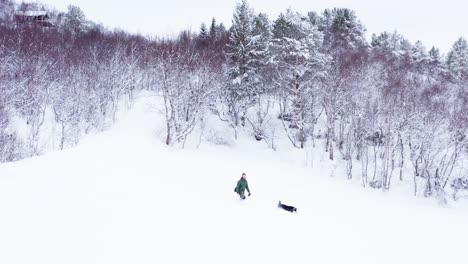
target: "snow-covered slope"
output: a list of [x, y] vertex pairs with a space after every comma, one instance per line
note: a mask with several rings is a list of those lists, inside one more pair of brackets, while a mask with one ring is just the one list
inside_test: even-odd
[[[313, 168], [304, 166], [305, 154], [295, 150], [272, 152], [263, 144], [239, 144], [235, 147], [202, 145], [199, 149], [178, 150], [165, 147], [158, 138], [161, 123], [160, 114], [152, 108], [154, 98], [143, 96], [112, 130], [85, 139], [77, 148], [7, 164], [0, 164], [0, 263], [9, 264], [135, 263], [424, 263], [468, 263], [468, 208], [458, 205], [447, 208], [438, 208], [432, 200], [416, 198], [396, 192], [383, 193], [379, 191], [363, 189], [352, 182], [346, 182], [326, 159], [316, 153]], [[246, 174], [253, 195], [242, 202], [232, 191], [242, 172]], [[298, 207], [298, 214], [293, 214], [277, 209], [278, 200]]]

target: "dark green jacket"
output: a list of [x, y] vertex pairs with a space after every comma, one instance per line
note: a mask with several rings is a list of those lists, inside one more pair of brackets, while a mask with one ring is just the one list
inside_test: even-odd
[[250, 190], [249, 189], [247, 180], [246, 180], [243, 178], [241, 178], [237, 183], [237, 185], [235, 189], [235, 191], [239, 194], [241, 194], [245, 192], [245, 188], [250, 194]]

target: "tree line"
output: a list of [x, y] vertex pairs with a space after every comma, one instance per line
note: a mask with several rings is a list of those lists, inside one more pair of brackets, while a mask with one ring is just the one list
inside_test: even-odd
[[[289, 9], [272, 20], [265, 14], [255, 12], [245, 0], [236, 5], [230, 29], [213, 19], [209, 25], [202, 24], [196, 33], [184, 31], [175, 39], [153, 39], [120, 31], [111, 31], [88, 20], [78, 7], [70, 6], [66, 13], [54, 13], [55, 27], [46, 29], [31, 25], [14, 25], [8, 15], [0, 15], [0, 161], [9, 161], [40, 154], [44, 149], [40, 140], [45, 118], [52, 115], [59, 128], [52, 142], [60, 149], [75, 145], [84, 134], [104, 129], [113, 123], [119, 101], [132, 102], [136, 91], [149, 90], [159, 93], [163, 99], [166, 127], [165, 144], [170, 145], [183, 144], [197, 126], [203, 126], [206, 115], [214, 115], [231, 127], [234, 139], [240, 130], [250, 131], [256, 140], [267, 142], [274, 150], [277, 134], [272, 119], [279, 120], [285, 135], [292, 146], [302, 149], [314, 145], [319, 138], [323, 139], [324, 151], [331, 160], [344, 160], [348, 179], [358, 176], [363, 185], [389, 190], [393, 178], [413, 180], [415, 194], [422, 193], [429, 196], [442, 192], [468, 175], [463, 163], [468, 153], [468, 42], [463, 38], [456, 40], [451, 50], [444, 56], [435, 46], [428, 50], [421, 42], [411, 43], [397, 32], [385, 32], [373, 36], [369, 43], [365, 38], [365, 28], [351, 9], [339, 8], [302, 14]], [[16, 116], [27, 122], [28, 138], [19, 138], [12, 123]], [[15, 7], [10, 0], [0, 0], [2, 5]], [[408, 176], [404, 168], [411, 168], [413, 172]], [[355, 167], [361, 169], [357, 175]]]

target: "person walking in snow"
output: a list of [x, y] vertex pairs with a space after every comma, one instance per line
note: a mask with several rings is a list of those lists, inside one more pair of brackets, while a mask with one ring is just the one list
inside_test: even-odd
[[241, 199], [245, 199], [246, 197], [244, 193], [246, 189], [248, 192], [248, 196], [252, 195], [251, 194], [249, 189], [247, 180], [246, 179], [246, 175], [247, 174], [243, 173], [241, 178], [237, 183], [236, 188], [233, 190], [239, 195]]

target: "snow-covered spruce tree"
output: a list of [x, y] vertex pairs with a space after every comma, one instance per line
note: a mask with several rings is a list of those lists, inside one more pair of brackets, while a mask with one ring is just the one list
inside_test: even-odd
[[429, 51], [428, 56], [429, 54], [429, 59], [427, 67], [427, 75], [429, 78], [437, 76], [438, 78], [445, 70], [445, 68], [444, 59], [440, 53], [439, 49], [435, 47], [432, 47]]
[[412, 47], [410, 51], [409, 56], [412, 66], [414, 73], [420, 75], [427, 75], [427, 71], [429, 70], [428, 64], [430, 63], [431, 59], [428, 52], [425, 47], [421, 41], [416, 41]]
[[252, 80], [251, 84], [256, 92], [252, 97], [252, 101], [253, 107], [249, 108], [251, 113], [246, 115], [246, 119], [251, 126], [253, 134], [256, 140], [266, 140], [271, 143], [272, 148], [274, 146], [273, 131], [267, 132], [267, 128], [269, 119], [269, 115], [272, 105], [273, 87], [271, 79], [272, 77], [269, 63], [271, 57], [271, 53], [269, 48], [269, 44], [271, 40], [271, 24], [266, 14], [259, 13], [254, 20], [253, 34], [254, 36], [252, 40], [253, 51], [252, 56], [253, 60], [252, 64], [253, 68], [251, 75]]
[[209, 30], [209, 39], [211, 43], [216, 42], [220, 35], [220, 30], [219, 26], [218, 26], [215, 18], [212, 18], [212, 19]]
[[243, 2], [237, 4], [234, 12], [229, 42], [227, 46], [227, 78], [225, 88], [220, 95], [221, 103], [218, 105], [222, 108], [216, 111], [221, 120], [229, 122], [230, 126], [234, 129], [236, 139], [237, 137], [237, 130], [239, 125], [245, 125], [245, 116], [247, 108], [251, 106], [253, 97], [258, 93], [254, 84], [255, 63], [254, 32], [253, 34], [255, 16], [253, 9], [251, 9], [246, 0], [241, 1]]
[[447, 61], [447, 68], [452, 79], [457, 81], [468, 80], [468, 42], [463, 38], [459, 38], [453, 45], [447, 56], [446, 63]]
[[359, 53], [360, 50], [367, 49], [368, 44], [365, 39], [365, 28], [361, 22], [357, 18], [353, 10], [345, 8], [335, 8], [331, 10], [326, 9], [321, 16], [316, 19], [312, 19], [313, 15], [309, 14], [309, 21], [316, 24], [324, 35], [323, 49], [333, 57], [334, 62], [342, 67], [347, 67], [358, 63], [358, 60], [362, 59]]
[[202, 23], [200, 27], [197, 39], [197, 44], [199, 49], [204, 49], [208, 47], [213, 40], [212, 40], [210, 35], [209, 34], [206, 26], [205, 23]]
[[64, 14], [63, 23], [60, 27], [65, 30], [74, 34], [79, 34], [88, 31], [88, 30], [90, 26], [90, 22], [87, 20], [85, 15], [83, 11], [78, 6], [70, 5], [69, 5], [67, 9], [67, 12]]
[[[272, 57], [271, 62], [274, 73], [273, 80], [277, 88], [280, 101], [281, 115], [280, 117], [282, 121], [286, 132], [293, 146], [303, 148], [306, 141], [311, 134], [311, 128], [317, 117], [317, 109], [316, 102], [317, 92], [322, 80], [325, 76], [325, 66], [328, 61], [328, 57], [321, 52], [323, 35], [317, 28], [308, 22], [306, 18], [299, 14], [290, 10], [286, 10], [274, 23], [271, 44]], [[285, 123], [289, 121], [289, 125]]]

